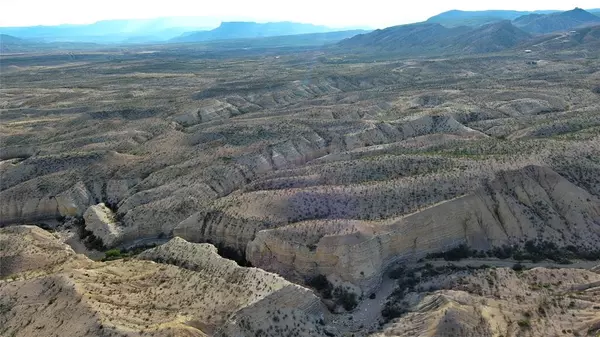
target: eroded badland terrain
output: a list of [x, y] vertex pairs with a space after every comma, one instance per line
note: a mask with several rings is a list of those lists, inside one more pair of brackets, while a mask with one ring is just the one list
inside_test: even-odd
[[433, 57], [354, 54], [335, 49], [278, 49], [212, 52], [190, 46], [13, 54], [1, 57], [0, 126], [1, 157], [0, 166], [0, 336], [598, 336], [600, 321], [600, 249], [600, 62], [597, 43], [585, 48], [558, 48], [557, 37], [539, 41], [526, 53], [520, 48], [491, 53]]

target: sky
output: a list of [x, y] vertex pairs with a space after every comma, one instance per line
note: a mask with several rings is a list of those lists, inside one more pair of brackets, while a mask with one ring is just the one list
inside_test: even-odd
[[333, 27], [362, 27], [381, 28], [401, 24], [423, 21], [429, 17], [450, 9], [473, 10], [496, 9], [528, 10], [547, 9], [568, 10], [576, 7], [585, 8], [599, 8], [600, 4], [599, 0], [511, 0], [493, 1], [471, 0], [436, 1], [424, 0], [409, 1], [393, 0], [299, 0], [292, 1], [282, 0], [170, 0], [166, 1], [146, 0], [0, 0], [0, 26], [22, 26], [94, 23], [99, 20], [149, 18], [172, 16], [200, 16], [217, 17], [223, 21], [244, 20], [261, 22], [272, 21], [291, 21], [318, 24]]

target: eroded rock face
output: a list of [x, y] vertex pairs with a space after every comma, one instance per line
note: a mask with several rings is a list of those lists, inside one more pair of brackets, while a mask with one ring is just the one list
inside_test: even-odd
[[243, 268], [219, 256], [214, 246], [207, 244], [193, 244], [177, 238], [162, 246], [145, 252], [137, 259], [103, 262], [95, 262], [75, 253], [48, 233], [36, 227], [12, 227], [0, 229], [0, 245], [13, 249], [8, 256], [3, 249], [0, 257], [19, 256], [21, 263], [11, 270], [12, 278], [0, 280], [0, 306], [5, 310], [0, 317], [2, 335], [27, 336], [57, 334], [61, 336], [96, 336], [110, 334], [137, 336], [254, 336], [258, 334], [265, 336], [325, 336], [329, 316], [317, 296], [310, 290], [293, 284], [274, 274], [255, 268]]
[[600, 319], [598, 311], [594, 310], [600, 299], [595, 289], [600, 281], [600, 275], [589, 270], [565, 268], [559, 270], [539, 267], [529, 270], [516, 272], [509, 268], [486, 269], [473, 271], [456, 271], [422, 279], [417, 288], [430, 290], [419, 290], [402, 295], [393, 295], [388, 298], [388, 302], [391, 306], [404, 307], [407, 312], [399, 318], [394, 319], [379, 332], [372, 335], [373, 337], [394, 336], [418, 336], [425, 335], [437, 337], [454, 335], [472, 337], [485, 337], [514, 335], [543, 336], [561, 335], [568, 330], [575, 335], [597, 335]]
[[401, 260], [416, 260], [432, 252], [443, 251], [464, 243], [475, 249], [483, 250], [509, 243], [517, 243], [527, 239], [545, 239], [564, 245], [570, 244], [587, 248], [594, 248], [600, 240], [600, 201], [582, 189], [574, 185], [550, 169], [532, 165], [521, 170], [500, 173], [495, 180], [469, 194], [390, 221], [374, 222], [336, 220], [307, 222], [260, 231], [247, 247], [247, 258], [252, 264], [298, 279], [318, 274], [329, 275], [360, 286], [366, 291], [370, 291], [378, 286], [382, 274], [391, 263]]
[[59, 217], [71, 217], [76, 216], [81, 217], [90, 206], [97, 204], [100, 199], [116, 205], [129, 195], [129, 187], [137, 180], [122, 180], [112, 179], [105, 181], [90, 181], [86, 184], [76, 175], [69, 172], [62, 172], [49, 176], [36, 178], [0, 192], [0, 224], [25, 223], [29, 221], [36, 221], [53, 220]]
[[13, 274], [50, 268], [62, 263], [67, 259], [75, 255], [74, 251], [68, 246], [60, 242], [50, 233], [36, 226], [16, 226], [4, 228], [0, 231], [0, 279]]
[[83, 216], [85, 221], [85, 226], [86, 230], [90, 231], [97, 237], [101, 239], [105, 246], [110, 247], [115, 245], [121, 238], [122, 234], [122, 230], [116, 220], [113, 212], [103, 203], [102, 203], [88, 207]]

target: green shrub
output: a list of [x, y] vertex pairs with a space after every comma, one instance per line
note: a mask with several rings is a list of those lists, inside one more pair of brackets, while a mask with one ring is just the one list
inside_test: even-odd
[[523, 329], [527, 329], [531, 328], [531, 324], [529, 320], [527, 319], [523, 319], [521, 320], [520, 320], [516, 323]]
[[103, 261], [110, 261], [120, 259], [125, 257], [128, 255], [123, 255], [120, 249], [114, 248], [116, 249], [111, 249], [105, 252], [105, 256], [103, 259]]
[[331, 283], [328, 280], [325, 275], [320, 274], [318, 275], [308, 279], [307, 281], [307, 285], [319, 291], [321, 291], [332, 287]]
[[430, 253], [425, 257], [429, 259], [436, 258], [442, 258], [447, 261], [457, 261], [478, 255], [478, 253], [476, 250], [472, 250], [465, 244], [460, 244], [460, 245], [447, 251], [439, 253]]

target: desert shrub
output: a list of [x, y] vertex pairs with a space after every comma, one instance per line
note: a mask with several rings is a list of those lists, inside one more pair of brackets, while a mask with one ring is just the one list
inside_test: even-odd
[[517, 271], [522, 271], [526, 269], [526, 268], [523, 264], [519, 263], [515, 263], [517, 264], [514, 264], [512, 268], [513, 270], [519, 272]]
[[402, 277], [405, 273], [406, 272], [406, 268], [403, 266], [399, 266], [399, 267], [392, 269], [389, 274], [389, 277], [393, 279], [398, 279]]
[[523, 329], [529, 329], [531, 326], [531, 324], [529, 320], [527, 319], [522, 319], [517, 322], [518, 326], [522, 328]]
[[538, 242], [530, 240], [525, 243], [523, 250], [515, 250], [513, 253], [513, 258], [520, 261], [525, 260], [530, 260], [533, 262], [538, 262], [544, 260], [551, 260], [560, 264], [568, 264], [573, 263], [568, 259], [577, 259], [596, 260], [600, 259], [600, 250], [585, 250], [571, 245], [564, 247], [560, 247], [553, 242], [547, 241]]
[[500, 259], [507, 259], [512, 257], [514, 253], [515, 249], [513, 247], [506, 245], [501, 246], [503, 247], [494, 247], [490, 252], [488, 255], [490, 255]]
[[345, 289], [341, 287], [336, 287], [334, 290], [333, 295], [336, 299], [337, 304], [342, 306], [345, 310], [350, 311], [354, 309], [358, 305], [357, 296], [356, 294]]
[[105, 256], [103, 259], [103, 261], [109, 261], [119, 259], [125, 257], [123, 256], [121, 251], [122, 250], [114, 248], [116, 249], [111, 249], [105, 252]]
[[460, 244], [460, 245], [447, 251], [438, 253], [431, 253], [426, 256], [426, 258], [431, 259], [438, 258], [442, 258], [447, 261], [459, 261], [459, 260], [475, 256], [479, 254], [476, 250], [472, 250], [465, 244]]
[[331, 283], [328, 280], [325, 275], [320, 274], [315, 276], [308, 279], [307, 281], [307, 285], [319, 291], [325, 290], [326, 289], [332, 287]]
[[398, 306], [391, 305], [387, 305], [387, 302], [383, 309], [382, 308], [381, 314], [385, 319], [389, 321], [389, 320], [400, 317], [404, 314], [408, 312], [406, 309], [398, 307]]
[[306, 280], [306, 284], [311, 287], [318, 291], [324, 299], [328, 299], [332, 298], [333, 286], [326, 277], [325, 275], [320, 274]]
[[0, 302], [0, 315], [4, 315], [11, 311], [14, 306], [14, 302], [8, 301], [4, 301], [6, 302]]
[[90, 234], [86, 233], [86, 237], [83, 241], [84, 245], [89, 249], [93, 249], [95, 250], [102, 251], [106, 249], [106, 248], [101, 238], [97, 237], [93, 234]]

